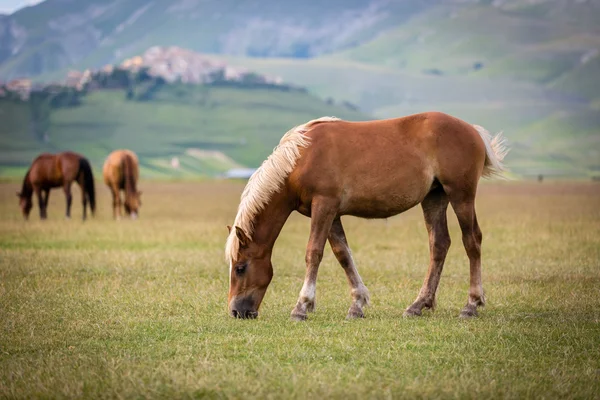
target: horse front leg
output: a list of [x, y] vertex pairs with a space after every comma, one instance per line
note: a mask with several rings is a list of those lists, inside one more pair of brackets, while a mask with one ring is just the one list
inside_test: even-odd
[[40, 218], [41, 220], [45, 220], [47, 217], [44, 198], [43, 191], [40, 187], [36, 186], [34, 186], [34, 192], [36, 196], [38, 203]]
[[47, 217], [47, 209], [49, 202], [50, 189], [47, 189], [43, 192], [45, 193], [44, 200], [44, 212]]
[[355, 266], [340, 218], [336, 218], [332, 224], [328, 239], [334, 254], [339, 263], [345, 271], [347, 279], [351, 289], [352, 303], [347, 315], [348, 319], [364, 317], [363, 307], [369, 303], [369, 293], [360, 276]]
[[121, 220], [121, 201], [120, 192], [118, 186], [114, 185], [112, 187], [111, 185], [111, 190], [113, 198], [113, 218], [117, 220]]
[[298, 321], [307, 320], [307, 312], [311, 312], [315, 310], [316, 287], [316, 281], [318, 272], [318, 268], [322, 259], [325, 243], [331, 229], [332, 223], [337, 213], [339, 203], [336, 199], [318, 198], [314, 198], [311, 204], [311, 230], [305, 258], [306, 264], [306, 273], [304, 283], [302, 288], [296, 305], [291, 314], [291, 318]]
[[66, 199], [66, 218], [70, 220], [70, 212], [72, 203], [71, 184], [70, 182], [64, 184], [63, 189]]
[[44, 189], [46, 190], [42, 190], [43, 208], [44, 209], [40, 210], [43, 215], [42, 219], [47, 219], [47, 209], [49, 201], [49, 199], [50, 189]]
[[448, 197], [444, 191], [440, 189], [435, 191], [430, 192], [422, 202], [422, 207], [425, 221], [429, 236], [430, 257], [429, 268], [421, 289], [416, 299], [411, 306], [406, 309], [403, 316], [420, 316], [424, 308], [434, 309], [436, 304], [436, 292], [441, 276], [446, 256], [451, 243], [447, 225], [446, 211], [448, 206], [449, 201]]

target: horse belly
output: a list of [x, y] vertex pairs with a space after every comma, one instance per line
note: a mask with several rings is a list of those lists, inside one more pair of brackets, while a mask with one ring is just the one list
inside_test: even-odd
[[394, 185], [372, 186], [374, 187], [365, 186], [358, 188], [349, 188], [345, 190], [340, 207], [340, 215], [351, 215], [364, 218], [387, 218], [401, 213], [413, 207], [421, 202], [429, 191], [431, 186], [431, 180], [420, 180], [411, 182], [403, 182], [399, 181]]

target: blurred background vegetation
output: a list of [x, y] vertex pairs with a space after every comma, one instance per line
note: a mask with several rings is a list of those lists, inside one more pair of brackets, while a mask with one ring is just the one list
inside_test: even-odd
[[129, 148], [139, 154], [144, 178], [167, 178], [216, 177], [233, 168], [257, 167], [289, 128], [325, 114], [353, 120], [394, 117], [430, 110], [445, 111], [493, 131], [503, 130], [513, 148], [506, 162], [516, 177], [536, 176], [589, 178], [600, 175], [600, 24], [600, 0], [481, 0], [313, 1], [297, 2], [234, 0], [205, 1], [91, 0], [49, 0], [0, 17], [0, 177], [20, 177], [38, 152], [72, 149], [88, 156], [98, 172], [106, 154], [117, 148]]

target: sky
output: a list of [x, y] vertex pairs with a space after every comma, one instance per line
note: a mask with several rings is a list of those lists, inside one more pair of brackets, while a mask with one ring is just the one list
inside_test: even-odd
[[0, 0], [0, 14], [10, 14], [21, 8], [30, 5], [37, 4], [43, 0]]

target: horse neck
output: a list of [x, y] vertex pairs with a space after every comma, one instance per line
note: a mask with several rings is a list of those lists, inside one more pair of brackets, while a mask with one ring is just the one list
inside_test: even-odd
[[294, 209], [293, 202], [284, 187], [279, 193], [274, 194], [270, 201], [265, 207], [257, 216], [254, 221], [254, 232], [252, 236], [252, 241], [263, 249], [265, 255], [270, 257], [276, 240], [289, 216]]
[[21, 195], [23, 197], [25, 197], [29, 198], [32, 196], [33, 192], [33, 187], [30, 178], [30, 170], [28, 170], [22, 184]]
[[125, 189], [126, 195], [134, 194], [137, 190], [136, 188], [136, 184], [133, 172], [133, 165], [132, 167], [133, 162], [129, 156], [123, 157], [123, 168], [125, 184]]

